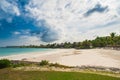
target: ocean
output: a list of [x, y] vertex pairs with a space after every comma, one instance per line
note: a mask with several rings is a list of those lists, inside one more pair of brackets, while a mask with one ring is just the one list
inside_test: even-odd
[[5, 56], [13, 55], [26, 53], [35, 52], [40, 52], [51, 51], [53, 49], [43, 48], [0, 48], [0, 57]]

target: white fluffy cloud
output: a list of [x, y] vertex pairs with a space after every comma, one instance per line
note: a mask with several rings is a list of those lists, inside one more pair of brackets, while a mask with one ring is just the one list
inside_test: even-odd
[[[38, 37], [34, 36], [24, 35], [23, 36], [19, 36], [21, 37], [15, 39], [15, 38], [8, 39], [4, 40], [0, 40], [0, 46], [4, 47], [7, 46], [13, 46], [26, 45], [39, 45], [44, 42], [41, 42], [41, 41]], [[44, 44], [45, 44], [46, 43], [44, 43]]]
[[[56, 29], [60, 35], [60, 40], [58, 40], [58, 42], [67, 41], [80, 41], [86, 39], [93, 39], [95, 35], [106, 35], [111, 32], [119, 32], [120, 28], [119, 25], [120, 27], [119, 21], [120, 23], [120, 1], [118, 0], [31, 0], [29, 4], [29, 5], [26, 6], [26, 10], [30, 12], [29, 13], [30, 17], [34, 18], [38, 23], [42, 20], [45, 20], [47, 24], [52, 29]], [[105, 7], [109, 8], [105, 11], [103, 12], [98, 12], [94, 10], [93, 14], [91, 11], [91, 15], [87, 17], [84, 16], [85, 13], [91, 9], [91, 10], [98, 4], [100, 4], [101, 7]]]
[[22, 34], [20, 32], [16, 31], [12, 33], [15, 35], [17, 35]]
[[10, 3], [6, 0], [0, 0], [0, 6], [3, 11], [7, 13], [11, 13], [10, 14], [19, 16], [20, 14], [20, 12], [17, 6]]
[[[38, 45], [45, 42], [43, 42], [42, 41], [41, 36], [45, 39], [44, 41], [47, 39], [56, 40], [55, 42], [63, 42], [67, 41], [71, 42], [76, 41], [81, 41], [87, 39], [93, 39], [97, 36], [102, 36], [109, 35], [110, 32], [115, 32], [120, 33], [120, 0], [30, 0], [29, 4], [25, 5], [25, 11], [28, 13], [24, 15], [26, 15], [31, 18], [35, 20], [36, 25], [40, 26], [39, 30], [42, 27], [48, 27], [45, 29], [49, 29], [47, 33], [46, 33], [38, 32], [42, 34], [38, 36], [34, 35], [38, 33], [33, 32], [33, 35], [29, 35], [31, 31], [29, 30], [18, 31], [20, 30], [13, 32], [13, 35], [18, 37], [16, 38], [18, 39], [14, 39], [3, 41], [1, 39], [2, 45], [12, 45], [13, 43], [17, 45], [22, 45], [33, 44]], [[10, 3], [6, 0], [0, 0], [0, 6], [3, 11], [11, 15], [13, 15], [20, 16], [21, 14], [19, 9], [17, 5], [14, 5]], [[10, 23], [12, 20], [11, 16], [10, 18], [7, 18], [7, 21]], [[0, 16], [0, 20], [2, 18], [1, 14]], [[40, 22], [42, 21], [46, 21], [44, 23]], [[53, 38], [55, 37], [60, 37], [58, 38]], [[1, 30], [3, 28], [1, 27], [0, 27]], [[41, 25], [44, 24], [44, 26]]]

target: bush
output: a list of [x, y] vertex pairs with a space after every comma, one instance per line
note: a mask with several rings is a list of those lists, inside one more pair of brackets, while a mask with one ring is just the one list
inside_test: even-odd
[[43, 60], [40, 62], [40, 66], [49, 65], [49, 61], [45, 60]]
[[0, 69], [10, 67], [11, 65], [11, 61], [10, 61], [6, 59], [2, 59], [1, 61], [0, 59]]
[[63, 68], [71, 68], [71, 67], [59, 64], [60, 63], [52, 63], [48, 66], [51, 66]]
[[59, 67], [60, 67], [60, 64], [56, 63], [51, 63], [50, 66]]
[[27, 64], [23, 63], [14, 64], [13, 62], [12, 67], [14, 68], [18, 67], [27, 66]]

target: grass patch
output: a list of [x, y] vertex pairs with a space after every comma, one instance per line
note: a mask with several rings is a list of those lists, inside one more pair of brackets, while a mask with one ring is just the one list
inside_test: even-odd
[[0, 80], [120, 80], [120, 78], [113, 77], [101, 75], [88, 73], [73, 72], [62, 72], [48, 71], [15, 71], [8, 69], [0, 69]]

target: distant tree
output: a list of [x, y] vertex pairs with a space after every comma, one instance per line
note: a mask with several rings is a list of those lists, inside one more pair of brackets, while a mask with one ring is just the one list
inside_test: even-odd
[[113, 33], [110, 33], [111, 38], [114, 38], [116, 34], [117, 33], [111, 32]]
[[[100, 37], [99, 36], [97, 37], [93, 40], [85, 40], [81, 42], [72, 42], [74, 43], [67, 42], [61, 43], [57, 44], [59, 43], [54, 43], [50, 44], [50, 43], [45, 45], [41, 44], [40, 46], [31, 45], [27, 46], [19, 46], [22, 48], [75, 48], [79, 49], [80, 48], [85, 48], [83, 49], [88, 48], [94, 48], [99, 47], [114, 46], [119, 46], [120, 44], [120, 35], [118, 36], [119, 35], [115, 35], [117, 34], [113, 32], [109, 34], [111, 35], [110, 36]], [[15, 47], [20, 47], [18, 46], [12, 46]]]
[[91, 45], [90, 41], [86, 40], [82, 42], [81, 48], [85, 49], [89, 49]]

